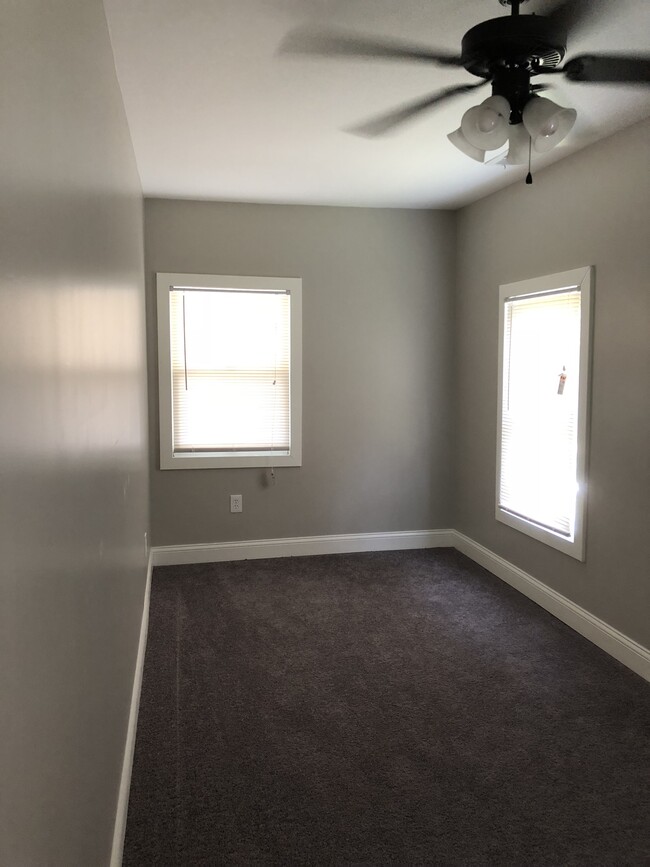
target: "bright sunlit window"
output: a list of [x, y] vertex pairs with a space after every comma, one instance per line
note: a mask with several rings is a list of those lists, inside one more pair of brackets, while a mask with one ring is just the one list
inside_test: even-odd
[[500, 287], [500, 326], [499, 330], [500, 386], [498, 409], [497, 488], [496, 519], [578, 559], [584, 559], [585, 534], [586, 466], [592, 268], [583, 268]]
[[157, 274], [159, 362], [161, 469], [300, 465], [301, 345], [301, 279], [293, 278], [241, 277], [210, 275]]

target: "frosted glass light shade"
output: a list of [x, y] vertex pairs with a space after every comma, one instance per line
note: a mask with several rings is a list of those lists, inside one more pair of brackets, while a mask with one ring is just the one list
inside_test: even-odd
[[466, 140], [475, 147], [485, 150], [492, 150], [503, 146], [508, 138], [510, 109], [510, 105], [505, 97], [494, 95], [484, 100], [481, 104], [466, 111], [461, 120], [461, 130]]
[[447, 137], [451, 143], [467, 156], [483, 164], [485, 156], [485, 150], [476, 147], [469, 143], [463, 134], [460, 128], [447, 135]]
[[523, 112], [523, 123], [531, 137], [533, 150], [539, 153], [547, 152], [564, 139], [572, 129], [577, 117], [577, 112], [573, 109], [564, 108], [545, 98], [534, 96], [527, 103]]

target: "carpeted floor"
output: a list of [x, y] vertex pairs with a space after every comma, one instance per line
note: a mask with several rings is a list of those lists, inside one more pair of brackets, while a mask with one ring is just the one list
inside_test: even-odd
[[650, 686], [504, 583], [452, 549], [431, 550], [295, 558], [158, 568], [154, 571], [149, 630], [124, 857], [126, 867], [190, 865], [650, 865]]

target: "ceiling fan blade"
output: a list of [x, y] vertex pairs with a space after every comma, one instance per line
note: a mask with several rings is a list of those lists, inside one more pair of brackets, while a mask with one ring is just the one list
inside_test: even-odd
[[465, 93], [482, 86], [488, 82], [483, 81], [478, 84], [462, 85], [445, 89], [397, 109], [378, 116], [360, 124], [348, 127], [346, 131], [366, 137], [374, 137], [384, 134], [400, 124], [408, 121], [422, 112], [439, 104], [455, 96]]
[[590, 54], [575, 57], [568, 61], [559, 71], [563, 73], [569, 81], [578, 82], [598, 83], [650, 84], [650, 56]]
[[435, 51], [419, 46], [395, 40], [379, 41], [349, 32], [296, 30], [288, 34], [280, 44], [279, 52], [285, 54], [304, 54], [323, 57], [346, 57], [397, 60], [425, 61], [445, 66], [463, 66], [460, 56], [444, 51]]

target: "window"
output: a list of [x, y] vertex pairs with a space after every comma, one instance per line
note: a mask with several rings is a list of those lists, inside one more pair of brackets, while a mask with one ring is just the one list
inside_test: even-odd
[[500, 287], [499, 348], [499, 396], [498, 400], [496, 516], [498, 520], [580, 560], [584, 560], [591, 297], [592, 268], [583, 268]]
[[157, 278], [159, 385], [161, 469], [286, 466], [301, 465], [301, 279], [293, 278], [244, 277], [158, 273]]

